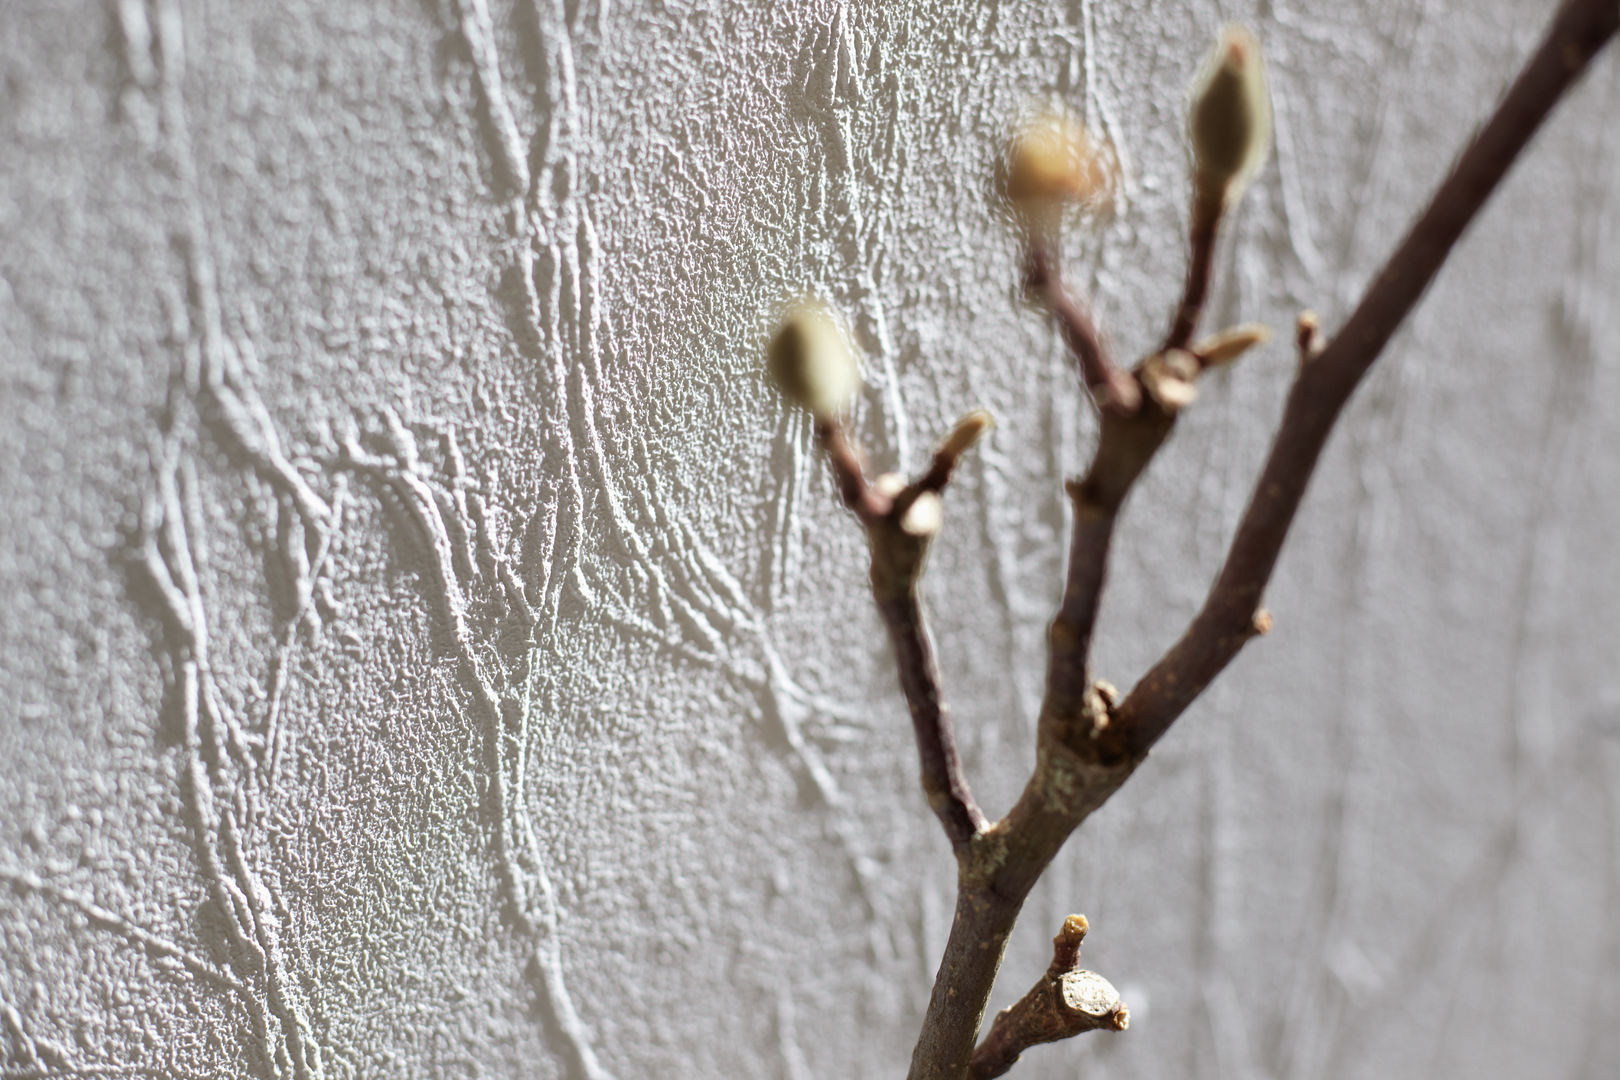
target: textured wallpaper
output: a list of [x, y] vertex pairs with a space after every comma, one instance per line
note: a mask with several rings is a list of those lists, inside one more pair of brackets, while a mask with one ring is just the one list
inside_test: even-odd
[[[1551, 4], [1519, 0], [771, 3], [443, 0], [416, 2], [20, 1], [0, 21], [0, 1077], [890, 1078], [902, 1075], [952, 908], [951, 858], [919, 792], [909, 725], [864, 581], [863, 546], [796, 416], [763, 380], [761, 350], [776, 304], [810, 289], [848, 313], [867, 378], [854, 421], [878, 468], [916, 468], [956, 415], [982, 404], [1001, 422], [954, 486], [926, 586], [968, 768], [987, 811], [1003, 812], [1025, 777], [1066, 530], [1062, 478], [1082, 467], [1096, 428], [1053, 332], [1017, 298], [1018, 243], [991, 181], [1001, 139], [1023, 111], [1063, 101], [1129, 158], [1120, 205], [1068, 235], [1066, 257], [1122, 355], [1150, 348], [1173, 305], [1183, 264], [1185, 86], [1218, 26], [1241, 18], [1265, 41], [1277, 113], [1277, 147], [1221, 248], [1212, 319], [1288, 325], [1308, 305], [1333, 327], [1533, 41]], [[994, 1008], [1031, 982], [1065, 913], [1090, 916], [1086, 961], [1121, 987], [1132, 1029], [1031, 1051], [1021, 1077], [1614, 1077], [1620, 1063], [1620, 307], [1620, 62], [1608, 55], [1549, 126], [1357, 397], [1327, 455], [1267, 600], [1278, 628], [1246, 652], [1055, 864], [1027, 905]], [[1286, 337], [1213, 379], [1128, 505], [1101, 627], [1099, 674], [1128, 686], [1196, 611], [1266, 447], [1293, 364]]]

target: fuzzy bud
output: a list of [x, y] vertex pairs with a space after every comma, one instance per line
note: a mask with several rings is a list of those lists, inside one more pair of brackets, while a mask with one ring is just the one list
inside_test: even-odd
[[1114, 182], [1114, 157], [1098, 149], [1077, 119], [1049, 112], [1025, 124], [1012, 138], [1008, 152], [1005, 190], [1008, 198], [1030, 226], [1040, 230], [1054, 229], [1065, 207], [1095, 201], [1109, 194]]
[[1270, 100], [1259, 45], [1251, 33], [1242, 27], [1228, 26], [1207, 58], [1192, 88], [1192, 101], [1189, 116], [1189, 135], [1193, 150], [1195, 186], [1201, 198], [1217, 199], [1228, 205], [1240, 195], [1264, 161], [1271, 140], [1272, 118]]
[[792, 402], [808, 409], [819, 419], [829, 416], [848, 408], [860, 384], [859, 372], [844, 333], [833, 313], [824, 305], [812, 300], [795, 305], [785, 314], [767, 349], [767, 368], [779, 390]]

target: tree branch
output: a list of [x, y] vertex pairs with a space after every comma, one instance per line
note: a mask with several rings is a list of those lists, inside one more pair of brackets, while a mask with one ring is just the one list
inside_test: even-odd
[[869, 544], [871, 590], [895, 651], [902, 690], [909, 708], [919, 752], [922, 785], [928, 801], [959, 858], [988, 823], [969, 788], [955, 743], [954, 728], [944, 701], [933, 646], [922, 605], [920, 582], [928, 548], [940, 525], [940, 497], [960, 457], [990, 425], [988, 413], [975, 412], [964, 419], [941, 446], [925, 475], [911, 486], [892, 474], [867, 483], [859, 454], [835, 415], [818, 418], [814, 432], [829, 460], [843, 500], [865, 526]]
[[[1196, 374], [1207, 363], [1229, 360], [1229, 348], [1169, 348], [1148, 358], [1131, 373], [1144, 394], [1135, 412], [1103, 407], [1098, 451], [1085, 478], [1069, 487], [1077, 512], [1063, 605], [1053, 625], [1047, 693], [1039, 724], [1036, 769], [1014, 808], [986, 832], [963, 863], [956, 915], [912, 1061], [910, 1080], [959, 1080], [970, 1075], [972, 1047], [1010, 930], [1028, 893], [1071, 832], [1127, 780], [1153, 743], [1250, 637], [1270, 627], [1258, 601], [1319, 452], [1344, 402], [1543, 118], [1620, 23], [1620, 8], [1611, 0], [1571, 0], [1559, 11], [1549, 35], [1339, 335], [1323, 348], [1312, 317], [1302, 318], [1298, 332], [1303, 364], [1267, 467], [1210, 598], [1182, 641], [1116, 706], [1106, 685], [1089, 681], [1087, 657], [1114, 524], [1126, 494], [1171, 432], [1177, 410], [1191, 400]], [[1079, 305], [1053, 305], [1089, 388], [1110, 385], [1099, 337]], [[1194, 267], [1169, 343], [1191, 335], [1204, 288]], [[1195, 261], [1212, 249], [1213, 239], [1193, 244]], [[1031, 275], [1054, 296], [1051, 273]]]
[[1040, 298], [1047, 305], [1076, 361], [1082, 382], [1100, 413], [1117, 412], [1127, 414], [1135, 412], [1141, 400], [1140, 388], [1132, 377], [1116, 365], [1084, 305], [1065, 288], [1048, 241], [1035, 239], [1029, 244], [1025, 284], [1026, 293]]
[[[1557, 13], [1550, 29], [1483, 129], [1477, 134], [1336, 336], [1314, 356], [1311, 342], [1288, 398], [1278, 434], [1223, 566], [1204, 605], [1183, 636], [1128, 695], [1100, 743], [1106, 755], [1141, 757], [1265, 624], [1259, 602], [1319, 456], [1345, 403], [1410, 310], [1415, 306], [1464, 231], [1558, 101], [1620, 27], [1620, 5], [1613, 0], [1568, 0]], [[1314, 329], [1305, 326], [1300, 338], [1314, 337]]]
[[1162, 349], [1186, 349], [1196, 329], [1207, 296], [1220, 221], [1223, 215], [1222, 193], [1199, 190], [1195, 193], [1190, 228], [1190, 252], [1183, 293]]
[[[1056, 941], [1054, 963], [1040, 983], [999, 1018], [981, 1047], [974, 1046], [1005, 946], [1025, 898], [1075, 828], [1120, 789], [1159, 737], [1250, 639], [1270, 627], [1259, 601], [1324, 444], [1344, 404], [1546, 115], [1620, 25], [1617, 0], [1566, 0], [1537, 51], [1335, 338], [1323, 345], [1314, 315], [1301, 315], [1297, 332], [1301, 361], [1270, 456], [1207, 601], [1184, 635], [1124, 698], [1089, 674], [1089, 652], [1115, 524], [1126, 497], [1196, 393], [1198, 375], [1264, 339], [1263, 330], [1245, 325], [1191, 345], [1208, 288], [1220, 220], [1256, 167], [1269, 131], [1269, 106], [1254, 41], [1242, 31], [1224, 33], [1194, 102], [1195, 185], [1187, 278], [1164, 347], [1127, 372], [1115, 366], [1085, 306], [1062, 288], [1046, 231], [1031, 229], [1025, 289], [1046, 299], [1101, 417], [1097, 448], [1087, 474], [1067, 487], [1076, 511], [1063, 599], [1052, 625], [1047, 687], [1038, 726], [1035, 769], [1008, 816], [988, 826], [964, 779], [917, 588], [929, 544], [940, 523], [940, 497], [962, 452], [988, 423], [972, 415], [956, 428], [916, 483], [889, 476], [867, 483], [858, 453], [833, 415], [852, 383], [825, 316], [792, 315], [774, 340], [769, 362], [785, 394], [817, 412], [816, 437], [826, 451], [843, 500], [868, 531], [873, 593], [894, 646], [917, 737], [925, 791], [958, 856], [959, 877], [955, 915], [911, 1063], [910, 1080], [960, 1080], [1001, 1075], [1027, 1046], [1102, 1026], [1124, 1027], [1125, 1013], [1105, 980], [1074, 970], [1084, 922], [1073, 919]], [[1027, 146], [1020, 160], [1036, 181], [1048, 163]], [[1073, 173], [1080, 142], [1070, 139], [1056, 163]]]
[[1045, 974], [1018, 1002], [999, 1013], [988, 1034], [973, 1055], [969, 1072], [973, 1080], [986, 1080], [1003, 1075], [1015, 1064], [1024, 1050], [1038, 1044], [1062, 1040], [1092, 1030], [1124, 1031], [1128, 1026], [1128, 1012], [1117, 991], [1106, 978], [1078, 967], [1080, 946], [1089, 928], [1084, 915], [1070, 915], [1054, 940], [1054, 959]]

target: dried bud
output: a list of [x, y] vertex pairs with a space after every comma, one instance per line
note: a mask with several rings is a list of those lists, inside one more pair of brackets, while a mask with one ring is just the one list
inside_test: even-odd
[[1174, 413], [1191, 404], [1197, 397], [1196, 379], [1199, 369], [1197, 358], [1184, 350], [1172, 349], [1149, 357], [1142, 364], [1139, 373], [1140, 382], [1164, 411]]
[[1062, 211], [1067, 205], [1092, 201], [1108, 194], [1115, 174], [1113, 156], [1097, 148], [1077, 119], [1057, 114], [1045, 114], [1024, 125], [1011, 141], [1007, 162], [1006, 195], [1031, 225], [1040, 228], [1054, 227]]
[[812, 301], [797, 304], [787, 312], [768, 346], [767, 363], [769, 372], [781, 392], [792, 402], [808, 409], [819, 419], [847, 409], [860, 384], [859, 372], [843, 331], [832, 312], [825, 305]]
[[1198, 342], [1191, 349], [1206, 368], [1222, 366], [1236, 360], [1252, 347], [1268, 342], [1271, 337], [1271, 329], [1259, 323], [1249, 323], [1229, 328]]
[[994, 427], [994, 419], [988, 411], [983, 409], [976, 409], [964, 416], [951, 431], [941, 446], [940, 452], [954, 461], [969, 449], [988, 431]]
[[1188, 130], [1193, 149], [1195, 185], [1200, 195], [1229, 204], [1237, 198], [1263, 162], [1271, 140], [1271, 106], [1258, 42], [1245, 28], [1228, 26], [1207, 58], [1193, 87]]

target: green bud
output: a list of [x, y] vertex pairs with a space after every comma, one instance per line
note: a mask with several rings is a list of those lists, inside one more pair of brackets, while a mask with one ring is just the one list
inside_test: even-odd
[[1207, 58], [1193, 86], [1188, 132], [1193, 150], [1195, 184], [1200, 197], [1218, 198], [1227, 205], [1238, 197], [1264, 161], [1270, 143], [1272, 122], [1270, 101], [1259, 44], [1245, 28], [1228, 26]]
[[847, 409], [861, 383], [858, 368], [838, 320], [826, 306], [816, 301], [803, 301], [788, 309], [767, 348], [767, 368], [779, 390], [793, 403], [808, 409], [819, 419]]

